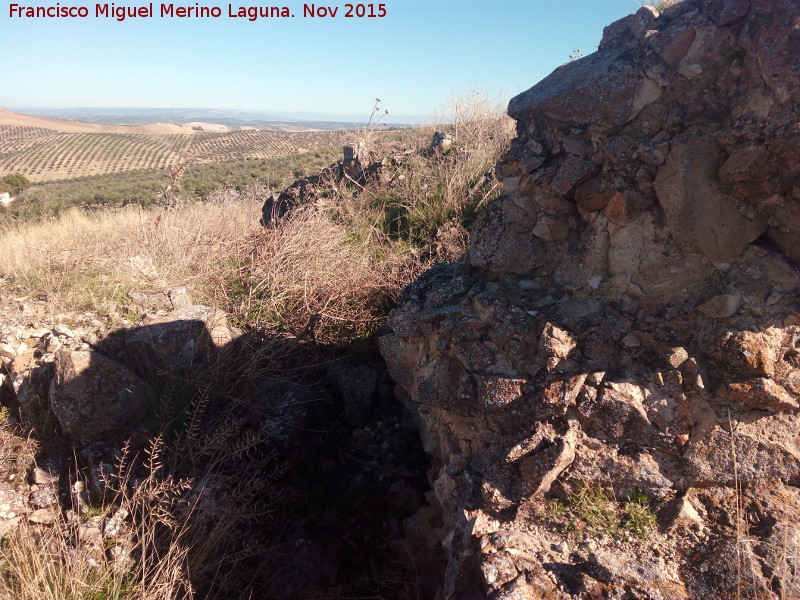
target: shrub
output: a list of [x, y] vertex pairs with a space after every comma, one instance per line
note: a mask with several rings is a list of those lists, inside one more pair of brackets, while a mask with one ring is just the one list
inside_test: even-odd
[[31, 182], [23, 175], [18, 173], [13, 173], [3, 177], [2, 181], [13, 189], [15, 193], [19, 193], [31, 186]]
[[282, 330], [298, 334], [305, 331], [321, 339], [344, 339], [369, 333], [381, 322], [387, 307], [405, 281], [403, 274], [406, 261], [399, 255], [376, 254], [371, 240], [354, 238], [342, 223], [337, 222], [324, 212], [312, 210], [297, 211], [274, 227], [260, 231], [251, 237], [249, 253], [231, 265], [225, 289], [230, 290], [227, 305], [253, 327]]

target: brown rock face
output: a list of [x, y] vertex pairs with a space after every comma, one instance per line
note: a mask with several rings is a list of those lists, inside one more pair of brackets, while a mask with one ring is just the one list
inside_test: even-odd
[[717, 143], [711, 136], [673, 145], [664, 165], [659, 169], [655, 184], [658, 199], [671, 226], [671, 234], [687, 250], [698, 252], [713, 262], [727, 264], [734, 262], [746, 247], [766, 230], [766, 224], [762, 218], [747, 219], [737, 210], [735, 199], [720, 194], [716, 184], [719, 150]]
[[64, 432], [83, 443], [99, 440], [119, 432], [126, 435], [146, 417], [146, 412], [153, 408], [149, 404], [155, 401], [155, 396], [149, 385], [124, 366], [94, 351], [73, 351], [62, 349], [55, 354], [55, 374], [50, 387], [50, 409], [59, 422]]
[[[686, 0], [660, 14], [647, 7], [607, 28], [597, 53], [563, 66], [508, 105], [519, 135], [497, 168], [505, 194], [485, 209], [474, 226], [467, 262], [435, 267], [405, 291], [403, 304], [390, 317], [391, 332], [380, 343], [403, 399], [416, 413], [433, 466], [430, 474], [443, 526], [432, 534], [450, 560], [439, 598], [609, 598], [684, 599], [736, 597], [737, 593], [773, 599], [800, 596], [794, 574], [800, 567], [793, 545], [800, 540], [800, 281], [796, 262], [800, 256], [800, 3], [790, 0]], [[600, 512], [612, 521], [597, 530]]]
[[226, 314], [221, 309], [200, 305], [191, 305], [171, 312], [165, 316], [145, 319], [142, 325], [125, 338], [127, 361], [141, 375], [153, 375], [191, 369], [195, 365], [205, 364], [216, 359], [218, 351], [236, 337], [236, 333], [229, 328]]

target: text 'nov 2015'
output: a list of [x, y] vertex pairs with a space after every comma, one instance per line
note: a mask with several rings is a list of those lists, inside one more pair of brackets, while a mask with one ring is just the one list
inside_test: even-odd
[[291, 18], [299, 17], [323, 19], [340, 18], [382, 18], [387, 16], [387, 4], [347, 4], [339, 5], [303, 4], [301, 10], [293, 10], [286, 6], [243, 6], [234, 4], [220, 5], [203, 5], [196, 3], [192, 5], [163, 4], [118, 5], [110, 3], [80, 6], [55, 4], [47, 6], [32, 6], [16, 4], [9, 4], [9, 18], [18, 19], [57, 18], [61, 19], [76, 18], [94, 18], [109, 19], [121, 22], [128, 19], [165, 18], [242, 18], [253, 22], [260, 19]]

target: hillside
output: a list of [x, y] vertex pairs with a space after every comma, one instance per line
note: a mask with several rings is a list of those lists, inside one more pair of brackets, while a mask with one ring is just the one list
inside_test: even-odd
[[177, 164], [215, 163], [245, 159], [275, 158], [344, 144], [347, 134], [342, 131], [268, 131], [258, 130], [213, 132], [203, 130], [203, 123], [193, 123], [195, 128], [166, 124], [139, 125], [133, 126], [95, 124], [59, 120], [20, 114], [0, 108], [0, 174], [20, 172], [36, 183], [142, 169], [167, 168]]
[[[448, 125], [386, 134], [361, 130], [323, 166], [330, 148], [291, 158], [203, 164], [203, 158], [262, 152], [254, 131], [166, 134], [61, 132], [10, 125], [23, 155], [42, 136], [100, 145], [99, 156], [115, 156], [111, 140], [125, 140], [128, 155], [142, 155], [154, 144], [196, 164], [164, 171], [119, 173], [74, 180], [96, 196], [94, 206], [64, 207], [42, 219], [8, 218], [0, 231], [0, 600], [795, 600], [800, 598], [800, 142], [800, 4], [795, 0], [661, 0], [607, 26], [596, 52], [570, 61], [510, 100], [506, 111], [475, 94], [455, 103]], [[159, 203], [101, 206], [107, 179], [142, 179], [162, 176]], [[64, 199], [60, 182], [40, 184], [41, 202]]]
[[[17, 108], [15, 112], [61, 120], [120, 125], [140, 125], [156, 123], [167, 123], [185, 126], [195, 123], [204, 123], [227, 126], [230, 130], [249, 129], [280, 131], [295, 131], [361, 129], [367, 124], [368, 115], [303, 112], [273, 112], [254, 110], [236, 110], [192, 108], [164, 108], [86, 107], [82, 108]], [[430, 120], [430, 115], [393, 115], [380, 120], [383, 128], [403, 128]]]
[[0, 126], [42, 129], [59, 133], [112, 133], [157, 135], [180, 134], [191, 134], [192, 131], [178, 125], [158, 123], [143, 125], [110, 125], [67, 120], [61, 120], [38, 116], [16, 113], [4, 108], [0, 107]]
[[[322, 165], [274, 159], [274, 181], [307, 175], [272, 196], [259, 181], [247, 188], [222, 187], [201, 200], [182, 190], [169, 208], [132, 205], [105, 210], [66, 210], [45, 220], [14, 220], [0, 225], [0, 497], [0, 562], [0, 600], [183, 600], [387, 598], [405, 600], [433, 597], [440, 563], [407, 567], [402, 522], [425, 503], [427, 461], [412, 419], [397, 402], [374, 336], [403, 287], [433, 262], [462, 254], [468, 224], [497, 191], [491, 168], [511, 137], [510, 120], [493, 105], [465, 110], [451, 136], [420, 128], [390, 141], [366, 134]], [[83, 182], [97, 193], [102, 176]], [[214, 176], [218, 186], [227, 179], [221, 171]]]

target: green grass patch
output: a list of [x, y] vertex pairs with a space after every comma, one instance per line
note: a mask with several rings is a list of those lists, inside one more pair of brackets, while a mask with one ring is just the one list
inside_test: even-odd
[[581, 481], [575, 490], [568, 494], [566, 499], [551, 499], [548, 504], [550, 519], [555, 522], [561, 530], [569, 536], [581, 540], [602, 536], [606, 536], [617, 539], [623, 539], [630, 535], [643, 539], [649, 536], [650, 532], [657, 528], [657, 517], [650, 507], [649, 498], [639, 490], [635, 490], [622, 501], [617, 501], [603, 489]]

